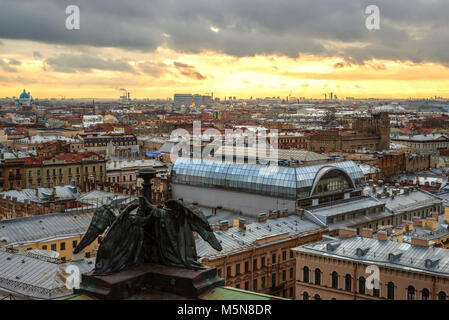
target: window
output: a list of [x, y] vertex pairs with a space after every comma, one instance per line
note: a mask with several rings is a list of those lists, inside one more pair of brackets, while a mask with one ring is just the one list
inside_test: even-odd
[[257, 259], [254, 259], [253, 262], [253, 270], [257, 270]]
[[303, 300], [309, 300], [309, 294], [307, 292], [303, 292]]
[[245, 264], [245, 273], [248, 272], [249, 272], [249, 261], [246, 261]]
[[239, 275], [240, 273], [240, 264], [236, 264], [236, 275]]
[[262, 257], [261, 260], [261, 266], [264, 267], [265, 267], [265, 257]]
[[359, 278], [359, 294], [365, 294], [365, 281], [366, 281], [364, 277], [362, 276], [360, 277]]
[[272, 287], [275, 287], [276, 285], [276, 275], [274, 272], [272, 275]]
[[217, 269], [218, 278], [219, 276], [221, 279], [222, 275], [222, 269]]
[[232, 275], [231, 267], [229, 265], [227, 268], [227, 277], [231, 277]]
[[76, 247], [78, 243], [77, 244], [77, 240], [73, 240], [72, 243], [72, 247], [75, 248], [76, 248]]
[[265, 288], [265, 277], [262, 277], [261, 280], [261, 287], [264, 288]]
[[309, 281], [309, 269], [306, 265], [303, 269], [303, 282], [308, 283]]
[[347, 274], [345, 277], [345, 290], [349, 292], [352, 290], [352, 282], [351, 284], [352, 280], [351, 275]]
[[338, 289], [338, 274], [335, 270], [333, 273], [332, 271], [332, 277], [331, 275], [332, 281], [331, 281], [332, 283], [332, 288], [337, 289]]
[[373, 288], [373, 296], [376, 297], [380, 297], [380, 290], [379, 288], [375, 289], [377, 288]]
[[316, 294], [315, 293], [314, 300], [321, 300], [321, 299], [320, 295]]
[[249, 283], [247, 280], [244, 285], [245, 289], [245, 290], [249, 290]]
[[285, 281], [286, 281], [286, 270], [283, 270], [282, 273], [282, 280]]
[[292, 268], [291, 267], [289, 271], [290, 275], [290, 279], [293, 279], [294, 277], [294, 269]]
[[447, 298], [447, 296], [445, 292], [444, 291], [440, 291], [442, 292], [439, 292], [438, 297], [439, 300], [446, 300]]
[[422, 291], [422, 300], [429, 300], [430, 298], [430, 293], [428, 289], [426, 288], [425, 287]]
[[257, 289], [257, 279], [254, 279], [253, 282], [253, 291], [256, 291]]
[[237, 284], [236, 287], [238, 289], [240, 289], [240, 284]]
[[287, 255], [286, 251], [283, 251], [282, 254], [282, 259], [285, 260], [287, 259]]
[[290, 250], [290, 258], [293, 258], [293, 251]]
[[47, 250], [47, 245], [43, 245], [42, 248], [42, 250]]
[[65, 242], [61, 242], [60, 245], [60, 250], [65, 250], [66, 246]]
[[395, 287], [393, 282], [389, 282], [387, 285], [387, 299], [392, 300], [394, 300], [395, 293], [394, 290], [395, 292]]
[[51, 250], [53, 251], [57, 251], [57, 247], [56, 244], [51, 244]]
[[272, 254], [272, 264], [275, 264], [276, 262], [276, 254]]
[[316, 268], [315, 271], [315, 285], [321, 285], [321, 270], [318, 268]]
[[408, 300], [415, 300], [415, 288], [413, 286], [409, 286], [407, 290], [407, 294]]

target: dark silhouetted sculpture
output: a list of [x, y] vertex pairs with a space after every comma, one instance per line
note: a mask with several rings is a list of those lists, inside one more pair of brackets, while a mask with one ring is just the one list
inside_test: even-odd
[[121, 271], [127, 268], [146, 263], [153, 263], [197, 270], [205, 268], [198, 261], [194, 236], [194, 231], [215, 249], [221, 251], [222, 247], [216, 238], [206, 218], [198, 208], [192, 205], [184, 205], [181, 201], [173, 200], [166, 201], [164, 206], [156, 206], [152, 204], [151, 195], [151, 178], [155, 176], [155, 172], [152, 168], [139, 171], [139, 175], [144, 181], [144, 189], [143, 196], [139, 197], [139, 204], [132, 204], [127, 207], [116, 217], [111, 206], [103, 206], [95, 211], [90, 226], [74, 253], [78, 253], [91, 243], [106, 231], [104, 238], [100, 241], [93, 275], [106, 275]]

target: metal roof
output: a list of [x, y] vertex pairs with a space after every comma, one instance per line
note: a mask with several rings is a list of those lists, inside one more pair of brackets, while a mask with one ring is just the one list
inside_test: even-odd
[[66, 200], [75, 199], [79, 194], [78, 189], [74, 186], [69, 185], [67, 186], [56, 186], [53, 188], [37, 188], [37, 195], [36, 193], [36, 189], [32, 189], [12, 190], [0, 192], [0, 197], [4, 198], [9, 195], [12, 198], [17, 198], [17, 202], [23, 202], [26, 200], [33, 202], [46, 202], [50, 201], [50, 197], [55, 190], [55, 200]]
[[[328, 239], [327, 237], [320, 241], [310, 244], [303, 245], [293, 249], [295, 251], [337, 257], [357, 261], [403, 269], [418, 271], [445, 276], [449, 276], [449, 255], [446, 248], [437, 248], [433, 247], [417, 246], [406, 243], [379, 240], [372, 238], [365, 238], [359, 236], [355, 237], [342, 239]], [[357, 248], [369, 248], [363, 256], [357, 256]], [[439, 261], [430, 268], [425, 265], [428, 259]], [[394, 254], [399, 252], [401, 253], [400, 257], [393, 261], [389, 255]], [[338, 244], [328, 249], [327, 244], [337, 242]]]
[[22, 254], [0, 251], [0, 288], [5, 291], [19, 294], [38, 299], [51, 299], [69, 295], [74, 292], [66, 287], [66, 277], [69, 275], [65, 271], [68, 265], [73, 265], [78, 267], [81, 274], [89, 271], [93, 269], [94, 263], [89, 264], [85, 261], [74, 262], [63, 264], [49, 262], [44, 259], [39, 259]]
[[92, 213], [78, 212], [66, 212], [64, 213], [58, 213], [41, 215], [0, 221], [0, 239], [6, 239], [8, 246], [46, 240], [56, 239], [73, 235], [83, 235], [86, 231], [92, 219]]
[[245, 231], [239, 227], [231, 227], [226, 230], [218, 230], [214, 232], [216, 237], [224, 249], [219, 252], [214, 249], [199, 236], [196, 240], [196, 245], [198, 256], [202, 258], [206, 257], [210, 259], [217, 258], [228, 254], [246, 250], [253, 247], [258, 246], [257, 241], [265, 238], [288, 233], [288, 239], [302, 233], [312, 232], [316, 232], [323, 228], [323, 227], [307, 219], [303, 219], [299, 216], [295, 215], [291, 215], [287, 217], [282, 217], [275, 219], [268, 219], [264, 222], [254, 222], [247, 224]]

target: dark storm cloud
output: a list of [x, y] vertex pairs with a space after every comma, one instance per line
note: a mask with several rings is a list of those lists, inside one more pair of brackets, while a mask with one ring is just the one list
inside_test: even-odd
[[74, 55], [70, 54], [61, 54], [55, 57], [49, 58], [46, 60], [46, 64], [50, 66], [54, 71], [59, 72], [63, 72], [67, 73], [83, 71], [84, 72], [89, 72], [95, 69], [99, 70], [114, 71], [119, 71], [126, 72], [135, 73], [134, 68], [128, 63], [122, 59], [105, 59], [98, 57], [90, 55], [84, 54], [78, 54]]
[[[416, 63], [431, 61], [449, 65], [449, 25], [446, 21], [449, 10], [449, 1], [445, 0], [363, 0], [359, 1], [341, 0], [257, 0], [200, 0], [185, 2], [170, 0], [94, 0], [48, 0], [32, 1], [2, 0], [0, 15], [0, 38], [33, 40], [49, 43], [103, 47], [117, 47], [150, 52], [162, 44], [181, 52], [200, 52], [206, 50], [215, 50], [239, 57], [260, 54], [279, 54], [295, 58], [302, 54], [313, 54], [321, 56], [339, 56], [347, 63], [362, 64], [371, 59], [409, 60]], [[81, 30], [65, 30], [65, 7], [72, 4], [79, 5], [81, 12]], [[369, 31], [365, 26], [365, 7], [373, 4], [379, 6], [381, 15], [381, 29]], [[211, 26], [218, 28], [219, 32], [210, 31]], [[333, 43], [346, 44], [333, 47]]]
[[179, 62], [175, 61], [173, 64], [182, 75], [186, 76], [195, 80], [205, 80], [206, 78], [206, 76], [202, 75], [200, 72], [196, 71], [194, 66]]

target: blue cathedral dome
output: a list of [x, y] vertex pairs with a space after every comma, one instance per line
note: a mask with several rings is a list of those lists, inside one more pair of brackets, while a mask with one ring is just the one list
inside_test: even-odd
[[21, 99], [30, 99], [30, 97], [29, 93], [26, 92], [24, 88], [24, 91], [21, 93], [20, 98]]

